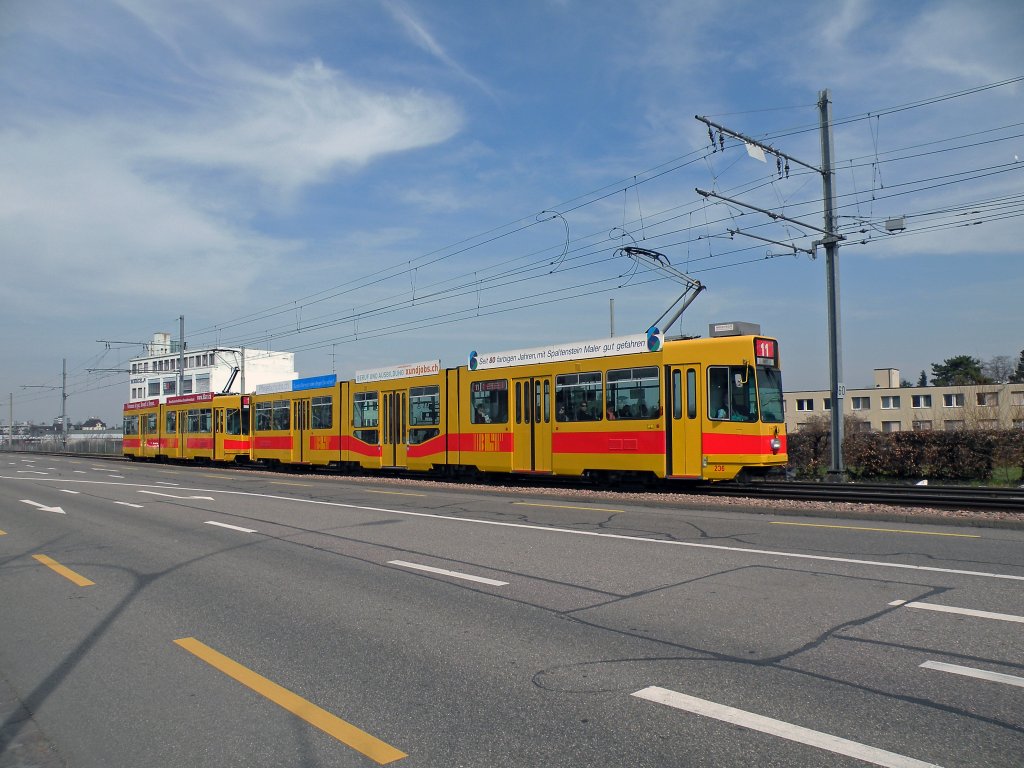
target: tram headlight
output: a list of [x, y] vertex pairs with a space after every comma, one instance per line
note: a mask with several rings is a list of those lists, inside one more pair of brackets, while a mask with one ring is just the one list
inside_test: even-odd
[[780, 439], [776, 436], [771, 439], [769, 444], [773, 454], [777, 454], [780, 450], [782, 444]]

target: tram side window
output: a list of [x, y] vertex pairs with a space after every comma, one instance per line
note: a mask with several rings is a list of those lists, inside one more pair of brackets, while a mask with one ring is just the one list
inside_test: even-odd
[[439, 435], [440, 431], [437, 427], [440, 423], [440, 387], [434, 386], [411, 387], [409, 391], [409, 423], [408, 440], [409, 444], [419, 444]]
[[199, 412], [199, 433], [212, 433], [212, 409], [201, 409]]
[[650, 419], [660, 417], [661, 405], [660, 391], [661, 387], [657, 366], [612, 370], [607, 371], [606, 406], [609, 418], [626, 419]]
[[175, 411], [167, 411], [165, 419], [165, 432], [169, 434], [173, 434], [177, 432], [177, 418], [176, 420], [177, 412]]
[[124, 417], [124, 435], [135, 435], [139, 434], [139, 416], [136, 415]]
[[439, 386], [425, 386], [421, 387], [411, 387], [409, 394], [409, 404], [410, 408], [409, 421], [410, 426], [417, 426], [438, 425], [440, 421], [440, 403]]
[[188, 410], [186, 416], [186, 431], [189, 433], [196, 433], [200, 432], [200, 412], [198, 409]]
[[321, 396], [311, 398], [311, 429], [327, 429], [332, 428], [333, 424], [332, 396]]
[[748, 422], [757, 421], [756, 391], [754, 369], [749, 366], [715, 366], [708, 369], [708, 389], [709, 419], [723, 421]]
[[696, 369], [687, 369], [686, 385], [687, 389], [687, 418], [694, 419], [697, 417], [697, 392]]
[[596, 421], [602, 419], [601, 395], [602, 385], [602, 377], [600, 372], [587, 372], [560, 375], [556, 377], [555, 388], [556, 412], [556, 422], [574, 421]]
[[353, 417], [354, 437], [369, 444], [376, 444], [378, 440], [379, 410], [379, 400], [378, 391], [370, 392], [354, 393], [353, 398]]
[[272, 402], [259, 402], [255, 403], [255, 429], [258, 431], [269, 431], [272, 427]]
[[158, 418], [156, 413], [152, 413], [146, 415], [146, 430], [148, 434], [155, 434], [157, 431], [157, 422]]
[[273, 415], [272, 418], [273, 423], [272, 430], [284, 431], [290, 429], [290, 402], [286, 400], [273, 401], [272, 408]]
[[471, 423], [475, 424], [494, 423], [508, 423], [508, 380], [500, 380], [478, 381], [472, 383], [471, 392]]
[[229, 435], [241, 435], [241, 413], [239, 409], [229, 408], [226, 412], [226, 419], [225, 432]]

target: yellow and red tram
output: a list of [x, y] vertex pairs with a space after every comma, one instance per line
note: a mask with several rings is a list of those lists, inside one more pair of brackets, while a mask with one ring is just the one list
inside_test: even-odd
[[195, 395], [129, 404], [125, 406], [125, 454], [134, 457], [318, 465], [367, 470], [396, 469], [548, 474], [577, 476], [631, 474], [691, 480], [726, 480], [762, 475], [787, 462], [778, 342], [748, 324], [712, 325], [710, 338], [665, 340], [659, 335], [640, 335], [487, 354], [472, 353], [468, 365], [443, 370], [438, 360], [357, 372], [353, 380], [339, 381], [332, 375], [265, 386], [254, 395]]
[[249, 396], [235, 394], [216, 395], [211, 392], [170, 397], [162, 405], [155, 399], [125, 404], [123, 455], [133, 458], [227, 461], [249, 460], [251, 456], [249, 405]]

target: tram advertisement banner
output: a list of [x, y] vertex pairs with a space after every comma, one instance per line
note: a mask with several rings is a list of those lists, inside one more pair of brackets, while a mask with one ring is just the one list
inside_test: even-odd
[[483, 353], [471, 352], [469, 359], [469, 370], [483, 370], [518, 365], [602, 357], [649, 352], [661, 349], [664, 337], [660, 334], [637, 334], [633, 335], [588, 341], [557, 344], [541, 347], [492, 353]]

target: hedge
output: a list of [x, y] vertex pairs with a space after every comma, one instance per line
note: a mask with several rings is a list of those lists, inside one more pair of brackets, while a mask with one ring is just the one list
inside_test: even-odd
[[[875, 479], [965, 481], [991, 481], [995, 470], [1020, 469], [1024, 474], [1024, 430], [961, 430], [948, 432], [925, 431], [884, 433], [870, 432], [852, 432], [844, 436], [843, 455], [847, 473], [852, 479]], [[827, 431], [814, 429], [788, 435], [789, 469], [800, 479], [820, 477], [831, 465], [830, 436]]]

